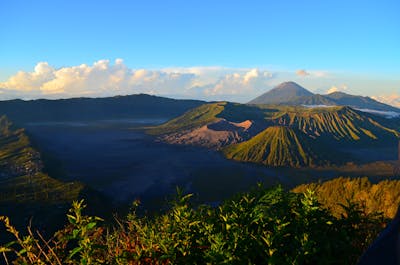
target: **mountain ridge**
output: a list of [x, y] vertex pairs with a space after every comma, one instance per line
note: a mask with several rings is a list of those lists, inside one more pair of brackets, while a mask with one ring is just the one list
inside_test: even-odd
[[[360, 160], [343, 149], [360, 150], [373, 146], [384, 147], [392, 146], [393, 142], [397, 142], [400, 136], [398, 119], [390, 119], [356, 110], [347, 106], [338, 106], [309, 108], [301, 106], [253, 105], [243, 105], [224, 102], [206, 104], [191, 110], [182, 115], [159, 126], [149, 129], [149, 133], [155, 135], [162, 141], [173, 144], [202, 146], [219, 150], [228, 158], [240, 161], [260, 163], [269, 166], [310, 167], [325, 165], [337, 165]], [[243, 122], [247, 123], [246, 131], [240, 127], [234, 126]], [[214, 126], [218, 124], [225, 124], [225, 126]]]
[[400, 109], [395, 107], [375, 100], [369, 97], [359, 96], [349, 94], [342, 92], [335, 92], [325, 95], [315, 94], [294, 82], [290, 81], [291, 82], [284, 82], [250, 101], [246, 104], [266, 104], [289, 105], [309, 105], [348, 106], [360, 109], [368, 109], [382, 111], [392, 111], [400, 113]]
[[136, 95], [119, 96], [99, 98], [87, 98], [83, 97], [79, 98], [61, 99], [51, 100], [47, 99], [27, 100], [27, 101], [19, 99], [0, 101], [0, 115], [6, 115], [15, 123], [22, 126], [26, 123], [38, 122], [61, 121], [78, 121], [110, 119], [138, 118], [150, 118], [154, 117], [159, 118], [160, 114], [168, 118], [172, 118], [180, 115], [188, 110], [206, 103], [204, 101], [196, 100], [180, 100], [143, 94]]

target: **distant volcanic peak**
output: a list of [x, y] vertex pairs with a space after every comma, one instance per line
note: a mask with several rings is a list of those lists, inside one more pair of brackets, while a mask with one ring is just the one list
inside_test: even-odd
[[345, 96], [349, 96], [351, 95], [344, 92], [339, 91], [335, 91], [335, 92], [328, 93], [327, 95], [333, 96], [338, 95], [343, 96], [341, 95]]
[[269, 91], [263, 94], [249, 102], [251, 104], [280, 104], [298, 100], [299, 98], [312, 96], [315, 95], [303, 87], [294, 82], [290, 81], [291, 82], [285, 82], [278, 85]]
[[289, 91], [294, 92], [298, 95], [305, 96], [310, 96], [314, 94], [312, 93], [303, 87], [296, 83], [292, 81], [288, 81], [290, 82], [284, 82], [278, 85], [271, 90], [271, 91], [276, 90], [285, 91]]
[[292, 81], [286, 81], [288, 82], [283, 82], [276, 86], [274, 87], [278, 89], [284, 89], [291, 88], [303, 90], [310, 92], [309, 91], [297, 83]]

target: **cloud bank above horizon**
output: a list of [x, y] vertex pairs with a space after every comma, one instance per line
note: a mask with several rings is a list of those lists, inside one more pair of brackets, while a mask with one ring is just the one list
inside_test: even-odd
[[[196, 67], [174, 67], [151, 70], [147, 69], [133, 69], [128, 67], [122, 59], [116, 59], [113, 64], [108, 60], [99, 60], [90, 65], [84, 64], [73, 66], [57, 68], [52, 66], [47, 62], [38, 62], [32, 72], [20, 71], [3, 82], [0, 82], [0, 100], [13, 99], [17, 98], [28, 99], [46, 98], [50, 99], [80, 97], [100, 97], [143, 93], [181, 98], [191, 98], [207, 100], [227, 100], [241, 102], [245, 102], [260, 94], [265, 92], [281, 82], [291, 80], [297, 82], [314, 92], [323, 94], [339, 91], [349, 93], [362, 91], [355, 88], [353, 92], [348, 85], [337, 78], [334, 74], [327, 71], [298, 69], [293, 71], [274, 70], [258, 68], [232, 68], [216, 66]], [[389, 90], [384, 94], [374, 94], [369, 91], [368, 95], [379, 101], [400, 107], [400, 94]]]
[[126, 66], [122, 59], [116, 59], [112, 65], [109, 60], [99, 60], [90, 65], [84, 64], [56, 69], [46, 62], [38, 62], [32, 72], [20, 71], [0, 84], [0, 95], [3, 99], [20, 97], [28, 99], [41, 98], [62, 98], [86, 96], [91, 97], [97, 97], [143, 93], [168, 96], [172, 95], [184, 97], [207, 98], [215, 98], [232, 95], [243, 95], [254, 93], [267, 87], [273, 75], [269, 72], [258, 69], [231, 69], [220, 67], [206, 67], [168, 68], [155, 70], [143, 69], [132, 69]]

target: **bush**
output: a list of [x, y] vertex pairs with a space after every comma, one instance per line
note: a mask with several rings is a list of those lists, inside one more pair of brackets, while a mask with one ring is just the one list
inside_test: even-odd
[[139, 217], [136, 213], [137, 202], [134, 202], [131, 212], [124, 221], [118, 221], [118, 226], [108, 229], [98, 225], [100, 218], [82, 215], [83, 202], [74, 202], [72, 208], [67, 216], [69, 221], [63, 230], [57, 232], [52, 239], [46, 240], [38, 233], [34, 234], [28, 228], [28, 235], [21, 237], [6, 217], [0, 217], [8, 231], [14, 235], [15, 240], [1, 247], [6, 263], [13, 260], [14, 264], [354, 264], [382, 227], [383, 217], [378, 214], [366, 214], [361, 206], [350, 201], [343, 206], [344, 215], [338, 217], [333, 215], [318, 202], [314, 192], [307, 190], [301, 194], [284, 191], [281, 187], [266, 189], [259, 186], [250, 192], [241, 194], [217, 207], [203, 205], [195, 209], [190, 204], [191, 194], [183, 195], [180, 191], [172, 203], [170, 211], [154, 217]]

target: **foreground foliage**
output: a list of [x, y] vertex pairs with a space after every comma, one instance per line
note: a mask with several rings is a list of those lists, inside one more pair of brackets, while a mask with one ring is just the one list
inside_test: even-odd
[[190, 204], [191, 194], [184, 195], [179, 191], [168, 212], [154, 217], [141, 217], [136, 214], [138, 203], [134, 203], [131, 211], [124, 221], [119, 221], [117, 227], [107, 229], [99, 225], [101, 218], [82, 215], [83, 202], [74, 202], [72, 208], [67, 216], [68, 222], [64, 229], [57, 232], [52, 239], [46, 240], [38, 233], [33, 233], [29, 228], [27, 236], [22, 236], [15, 230], [7, 217], [0, 217], [8, 232], [14, 235], [15, 240], [1, 247], [6, 264], [13, 260], [14, 264], [354, 264], [367, 246], [382, 228], [383, 216], [373, 213], [366, 214], [359, 205], [350, 202], [343, 206], [344, 214], [338, 217], [334, 216], [319, 203], [314, 193], [310, 189], [300, 194], [285, 191], [279, 187], [268, 189], [258, 187], [251, 192], [242, 194], [215, 207], [203, 205], [195, 209]]
[[397, 212], [397, 209], [400, 204], [400, 180], [383, 180], [375, 184], [372, 183], [367, 177], [361, 178], [348, 178], [340, 177], [321, 183], [302, 184], [293, 189], [293, 192], [302, 193], [308, 190], [314, 190], [318, 200], [318, 201], [334, 215], [339, 217], [345, 213], [345, 209], [341, 206], [346, 204], [350, 201], [357, 203], [363, 207], [366, 213], [382, 212], [385, 218], [394, 218]]

